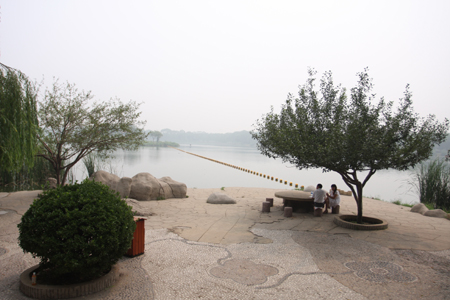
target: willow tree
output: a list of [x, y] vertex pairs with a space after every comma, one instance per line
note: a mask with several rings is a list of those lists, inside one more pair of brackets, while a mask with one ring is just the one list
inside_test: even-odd
[[430, 156], [434, 145], [445, 141], [450, 122], [446, 119], [440, 124], [433, 115], [421, 119], [413, 110], [411, 95], [408, 84], [395, 112], [393, 112], [393, 102], [386, 102], [383, 97], [375, 104], [375, 96], [372, 92], [373, 85], [366, 71], [357, 74], [358, 82], [347, 97], [346, 88], [334, 85], [331, 72], [325, 72], [320, 82], [320, 88], [316, 91], [315, 82], [315, 72], [310, 69], [307, 83], [299, 87], [298, 98], [290, 93], [279, 114], [272, 111], [256, 122], [255, 128], [252, 132], [252, 137], [257, 140], [257, 146], [261, 153], [272, 158], [279, 158], [294, 165], [299, 169], [320, 168], [325, 172], [333, 171], [338, 173], [351, 190], [357, 204], [358, 222], [362, 224], [363, 210], [363, 188], [377, 170], [388, 169], [407, 170]]
[[135, 102], [124, 103], [117, 99], [98, 103], [92, 101], [93, 97], [90, 92], [79, 91], [72, 83], [62, 84], [55, 80], [52, 89], [46, 89], [44, 98], [39, 104], [38, 118], [41, 131], [38, 136], [40, 147], [38, 155], [49, 161], [52, 165], [57, 175], [57, 185], [65, 184], [70, 169], [84, 157], [94, 152], [106, 156], [111, 152], [119, 148], [133, 150], [143, 143], [147, 136], [144, 132], [143, 127], [145, 123], [138, 120], [141, 113], [138, 111], [139, 105]]
[[34, 84], [21, 72], [0, 63], [0, 169], [4, 171], [11, 172], [20, 170], [23, 166], [32, 166], [34, 162], [34, 156], [37, 150], [36, 142], [37, 126], [37, 115], [36, 104], [37, 92]]

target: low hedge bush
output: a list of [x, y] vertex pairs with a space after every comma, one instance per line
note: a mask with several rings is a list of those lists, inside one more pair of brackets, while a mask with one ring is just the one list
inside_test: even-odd
[[60, 284], [74, 283], [86, 281], [96, 278], [108, 272], [111, 268], [130, 247], [136, 225], [133, 219], [131, 208], [120, 198], [119, 194], [112, 191], [108, 186], [89, 180], [85, 180], [80, 184], [68, 185], [46, 191], [38, 197], [23, 216], [19, 225], [19, 245], [25, 252], [29, 252], [35, 257], [40, 257], [40, 265], [38, 271], [38, 279], [44, 279], [47, 283]]

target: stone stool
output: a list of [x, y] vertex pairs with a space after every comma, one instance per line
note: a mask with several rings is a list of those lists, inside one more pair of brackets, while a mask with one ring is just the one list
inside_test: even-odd
[[334, 206], [336, 207], [332, 207], [332, 214], [339, 214], [340, 208], [340, 206], [338, 205]]
[[284, 217], [292, 217], [293, 209], [292, 207], [285, 207], [284, 210]]
[[317, 217], [322, 217], [323, 211], [323, 209], [321, 208], [318, 209], [314, 208], [314, 216]]
[[270, 211], [270, 202], [266, 201], [264, 202], [263, 203], [262, 208], [262, 212], [264, 212], [269, 213]]
[[272, 198], [266, 198], [266, 201], [269, 202], [270, 202], [270, 206], [273, 207], [273, 203], [274, 199]]

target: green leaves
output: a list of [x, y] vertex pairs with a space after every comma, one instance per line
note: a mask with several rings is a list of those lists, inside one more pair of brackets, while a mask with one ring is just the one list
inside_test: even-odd
[[55, 280], [74, 276], [81, 281], [93, 278], [106, 271], [126, 252], [130, 245], [136, 225], [134, 221], [131, 209], [117, 194], [101, 183], [85, 180], [81, 184], [69, 185], [46, 191], [31, 205], [29, 210], [23, 215], [19, 228], [19, 244], [23, 250], [31, 253], [35, 256], [40, 257], [42, 269], [50, 269], [48, 276]]
[[40, 102], [39, 115], [39, 121], [42, 131], [39, 135], [40, 147], [39, 155], [51, 162], [57, 174], [61, 174], [57, 179], [58, 184], [64, 184], [69, 170], [79, 161], [95, 151], [104, 157], [109, 153], [119, 148], [126, 149], [135, 149], [144, 142], [147, 136], [143, 129], [145, 122], [137, 121], [140, 115], [139, 106], [136, 102], [123, 103], [118, 98], [98, 103], [92, 102], [93, 96], [89, 93], [79, 92], [75, 86], [68, 83], [64, 85], [56, 81], [53, 85], [53, 89], [46, 91], [44, 99]]
[[0, 165], [2, 170], [11, 171], [18, 171], [25, 165], [32, 166], [34, 162], [34, 156], [37, 150], [36, 143], [37, 124], [36, 109], [36, 102], [37, 92], [35, 87], [24, 74], [19, 71], [6, 66], [0, 63]]
[[[315, 70], [307, 70], [310, 76], [304, 85], [299, 87], [298, 96], [289, 95], [279, 114], [273, 112], [273, 108], [257, 122], [255, 128], [251, 133], [253, 138], [257, 140], [257, 145], [262, 154], [274, 158], [279, 158], [300, 168], [321, 168], [325, 171], [336, 171], [353, 191], [359, 207], [358, 214], [362, 214], [362, 189], [366, 183], [377, 170], [391, 168], [402, 170], [412, 167], [430, 156], [434, 145], [444, 142], [449, 126], [449, 121], [438, 122], [433, 115], [423, 119], [413, 112], [411, 94], [408, 86], [396, 112], [392, 112], [393, 102], [385, 102], [382, 97], [376, 104], [375, 96], [372, 92], [373, 87], [372, 80], [366, 70], [357, 74], [358, 81], [348, 97], [345, 88], [334, 85], [331, 72], [325, 72], [320, 81], [319, 90], [315, 87]], [[360, 181], [357, 176], [358, 171], [369, 171], [365, 179]]]

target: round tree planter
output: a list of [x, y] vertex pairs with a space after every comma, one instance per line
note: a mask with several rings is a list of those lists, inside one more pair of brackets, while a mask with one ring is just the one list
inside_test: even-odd
[[84, 296], [96, 293], [109, 287], [117, 281], [119, 277], [119, 268], [113, 265], [109, 273], [101, 277], [91, 281], [77, 284], [65, 285], [45, 285], [41, 284], [33, 285], [31, 283], [30, 273], [37, 269], [39, 265], [37, 265], [24, 271], [20, 277], [20, 289], [23, 294], [29, 297], [37, 299], [64, 299]]
[[362, 217], [363, 224], [354, 223], [358, 220], [356, 215], [341, 215], [334, 218], [334, 223], [338, 226], [345, 228], [356, 230], [382, 230], [388, 228], [388, 223], [380, 219], [369, 217]]

